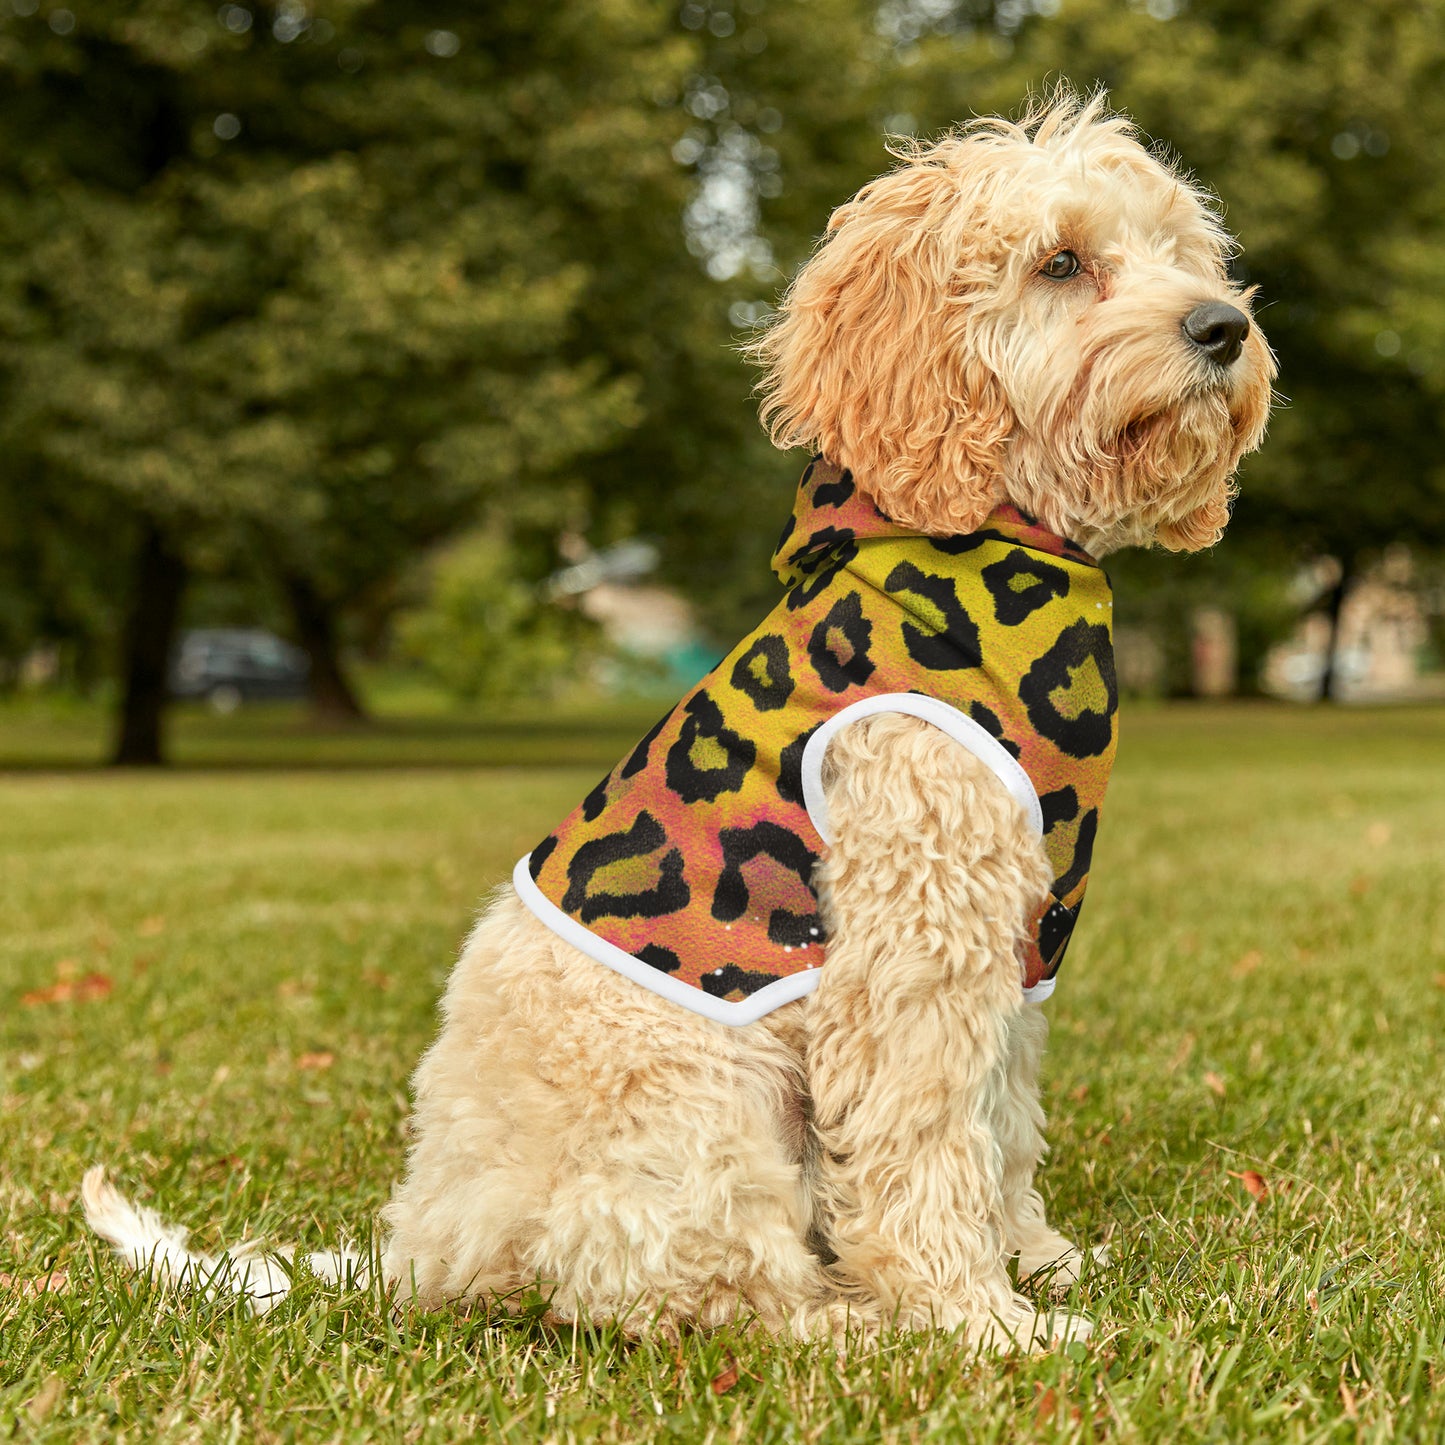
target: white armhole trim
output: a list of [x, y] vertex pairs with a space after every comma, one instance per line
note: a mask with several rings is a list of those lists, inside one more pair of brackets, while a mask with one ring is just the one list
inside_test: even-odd
[[[880, 713], [899, 713], [914, 716], [940, 729], [987, 765], [997, 776], [1025, 812], [1035, 831], [1041, 836], [1044, 830], [1041, 807], [1036, 790], [1024, 769], [993, 735], [962, 711], [936, 698], [912, 693], [894, 693], [865, 698], [840, 710], [817, 728], [805, 746], [801, 766], [803, 799], [810, 820], [825, 844], [832, 841], [821, 771], [828, 747], [838, 730], [861, 718]], [[1030, 997], [1046, 997], [1030, 990]]]
[[522, 902], [543, 924], [586, 955], [675, 1004], [719, 1023], [735, 1026], [750, 1024], [778, 1007], [815, 991], [821, 975], [820, 968], [810, 968], [769, 983], [744, 999], [733, 1002], [713, 996], [658, 969], [595, 934], [548, 899], [537, 886], [530, 873], [528, 853], [514, 867], [513, 886]]

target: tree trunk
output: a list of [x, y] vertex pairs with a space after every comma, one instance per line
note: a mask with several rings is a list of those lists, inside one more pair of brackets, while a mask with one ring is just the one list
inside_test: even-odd
[[284, 581], [298, 641], [310, 660], [308, 689], [313, 716], [319, 721], [331, 724], [363, 722], [367, 716], [341, 664], [333, 609], [304, 576], [287, 574]]
[[1318, 702], [1334, 701], [1338, 679], [1338, 656], [1340, 637], [1340, 624], [1343, 606], [1354, 576], [1353, 558], [1342, 558], [1340, 564], [1340, 575], [1329, 595], [1326, 609], [1329, 622], [1329, 633], [1321, 676]]
[[155, 524], [148, 522], [138, 551], [130, 605], [123, 634], [123, 690], [118, 733], [111, 763], [118, 766], [157, 766], [163, 763], [163, 718], [168, 696], [168, 670], [187, 573], [186, 564]]

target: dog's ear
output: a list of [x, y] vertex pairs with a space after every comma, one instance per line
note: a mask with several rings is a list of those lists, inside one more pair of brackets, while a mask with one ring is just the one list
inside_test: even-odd
[[782, 299], [778, 317], [749, 351], [764, 367], [762, 416], [776, 446], [810, 446], [852, 471], [861, 489], [893, 520], [937, 535], [975, 530], [1003, 498], [1002, 458], [1014, 421], [1000, 385], [978, 350], [969, 291], [969, 244], [960, 201], [964, 183], [966, 140], [941, 144], [867, 186], [832, 216], [827, 235]]

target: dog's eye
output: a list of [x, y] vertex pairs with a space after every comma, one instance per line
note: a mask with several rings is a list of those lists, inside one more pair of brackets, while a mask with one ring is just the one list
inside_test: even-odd
[[1053, 280], [1067, 280], [1078, 274], [1082, 268], [1077, 255], [1069, 250], [1061, 250], [1052, 255], [1040, 268], [1041, 274]]

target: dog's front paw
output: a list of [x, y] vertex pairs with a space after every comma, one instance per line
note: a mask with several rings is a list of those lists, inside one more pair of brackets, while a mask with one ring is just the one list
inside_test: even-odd
[[1085, 1316], [1061, 1311], [1040, 1310], [1031, 1300], [1016, 1295], [1005, 1310], [994, 1315], [978, 1329], [970, 1329], [968, 1339], [978, 1350], [998, 1353], [1015, 1351], [1042, 1352], [1088, 1338], [1093, 1330], [1093, 1322]]
[[[1045, 1288], [1056, 1294], [1066, 1293], [1080, 1278], [1086, 1263], [1085, 1254], [1061, 1236], [1055, 1236], [1055, 1240], [1048, 1245], [1019, 1252], [1018, 1283], [1035, 1288]], [[1096, 1265], [1107, 1263], [1110, 1254], [1107, 1244], [1091, 1247], [1087, 1257]]]

